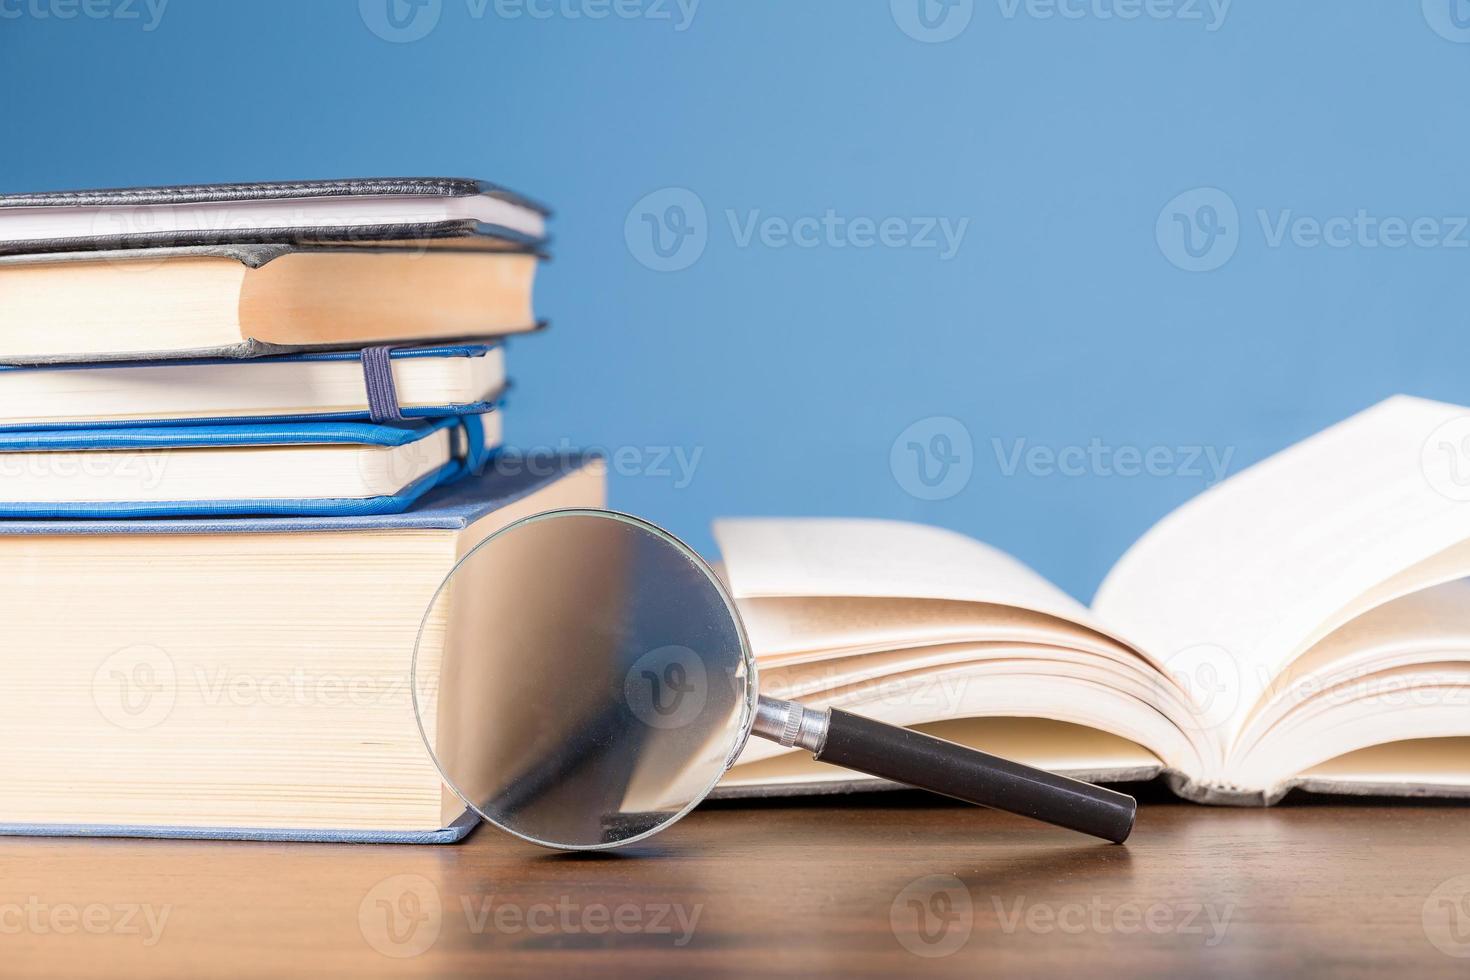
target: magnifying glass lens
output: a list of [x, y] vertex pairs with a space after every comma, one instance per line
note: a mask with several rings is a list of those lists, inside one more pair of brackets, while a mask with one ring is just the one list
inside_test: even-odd
[[528, 518], [491, 536], [463, 557], [434, 596], [421, 625], [413, 660], [414, 703], [424, 741], [449, 788], [485, 819], [532, 842], [563, 848], [611, 847], [652, 833], [685, 814], [713, 787], [748, 732], [755, 695], [747, 666], [750, 657], [737, 619], [705, 564], [683, 544], [652, 525], [609, 512], [563, 511]]

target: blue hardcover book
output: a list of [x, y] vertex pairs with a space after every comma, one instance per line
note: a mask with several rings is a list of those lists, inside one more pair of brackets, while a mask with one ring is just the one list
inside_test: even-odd
[[228, 358], [63, 364], [26, 367], [0, 366], [0, 431], [123, 427], [180, 424], [314, 420], [387, 421], [484, 413], [501, 397], [507, 382], [501, 344], [463, 344], [294, 354], [250, 359]]
[[[457, 729], [453, 719], [418, 718], [410, 667], [425, 610], [458, 556], [511, 520], [552, 509], [603, 506], [603, 465], [593, 458], [500, 456], [481, 474], [433, 490], [404, 514], [306, 517], [0, 521], [0, 613], [7, 625], [0, 702], [0, 784], [0, 834], [448, 844], [465, 836], [476, 823], [444, 784], [423, 741], [427, 736], [439, 751]], [[459, 644], [476, 642], [475, 588], [453, 591], [417, 649], [424, 684], [440, 684], [433, 670]]]
[[113, 518], [213, 515], [338, 515], [399, 513], [433, 487], [481, 470], [500, 443], [500, 413], [386, 424], [318, 421], [152, 426], [0, 432], [0, 517]]

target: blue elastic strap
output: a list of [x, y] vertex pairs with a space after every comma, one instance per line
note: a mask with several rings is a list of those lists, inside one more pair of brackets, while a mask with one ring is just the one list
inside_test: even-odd
[[480, 416], [476, 414], [461, 416], [460, 420], [467, 442], [465, 460], [466, 471], [473, 475], [480, 475], [492, 454], [492, 449], [485, 445], [483, 422]]
[[385, 346], [363, 348], [360, 353], [371, 421], [377, 423], [400, 421], [404, 418], [399, 407], [391, 366], [391, 347]]

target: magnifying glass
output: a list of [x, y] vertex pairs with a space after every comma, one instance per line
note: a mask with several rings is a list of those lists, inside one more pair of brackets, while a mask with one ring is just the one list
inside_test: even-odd
[[606, 849], [639, 841], [673, 824], [707, 796], [753, 735], [810, 751], [815, 759], [981, 805], [1007, 810], [1122, 844], [1131, 831], [1137, 804], [1130, 796], [1007, 761], [960, 745], [835, 709], [819, 710], [759, 695], [756, 665], [735, 604], [717, 575], [694, 551], [663, 529], [635, 517], [607, 511], [578, 509], [547, 512], [509, 524], [462, 556], [435, 594], [421, 622], [412, 662], [414, 707], [423, 740], [447, 787], [483, 819], [530, 842], [562, 850]]

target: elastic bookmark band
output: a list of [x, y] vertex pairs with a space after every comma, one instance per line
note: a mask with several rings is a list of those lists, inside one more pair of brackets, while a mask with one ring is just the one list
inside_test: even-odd
[[391, 346], [376, 346], [361, 349], [360, 354], [371, 421], [378, 423], [402, 420], [391, 367]]
[[463, 416], [460, 421], [466, 441], [465, 467], [469, 474], [478, 476], [483, 470], [492, 451], [485, 445], [484, 427], [480, 416], [471, 414]]

